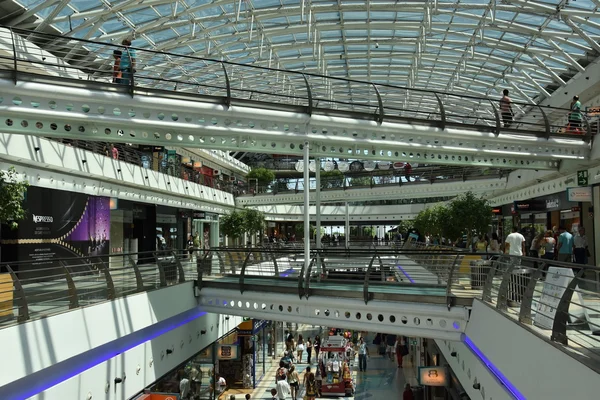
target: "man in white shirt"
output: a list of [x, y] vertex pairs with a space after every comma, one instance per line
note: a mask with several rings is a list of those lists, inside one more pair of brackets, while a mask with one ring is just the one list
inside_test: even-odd
[[505, 241], [505, 254], [517, 256], [523, 256], [525, 253], [525, 239], [523, 235], [519, 233], [517, 228], [515, 225], [512, 230], [512, 233], [508, 235]]
[[291, 396], [291, 389], [289, 383], [285, 380], [279, 380], [276, 385], [277, 395], [279, 400], [284, 400], [288, 398], [288, 396]]
[[588, 246], [588, 242], [587, 238], [585, 234], [585, 230], [583, 227], [579, 227], [578, 231], [579, 235], [573, 237], [573, 247], [574, 245], [573, 254], [575, 259], [575, 263], [580, 264], [587, 264], [587, 255], [589, 251]]

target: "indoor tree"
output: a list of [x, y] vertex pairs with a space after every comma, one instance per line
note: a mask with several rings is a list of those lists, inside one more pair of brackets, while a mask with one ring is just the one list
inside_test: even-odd
[[21, 181], [14, 167], [10, 167], [8, 171], [4, 171], [0, 170], [0, 223], [8, 225], [12, 229], [16, 229], [18, 226], [18, 221], [26, 217], [26, 211], [23, 207], [23, 201], [26, 190], [29, 185], [27, 181]]
[[242, 237], [245, 232], [244, 217], [240, 211], [234, 210], [220, 217], [220, 229], [223, 234], [229, 237], [235, 241], [236, 240]]
[[265, 225], [265, 220], [264, 213], [260, 211], [254, 209], [248, 208], [244, 208], [240, 213], [242, 217], [244, 230], [249, 233], [250, 237], [256, 237], [256, 235], [263, 232]]
[[[453, 199], [448, 206], [448, 225], [454, 229], [462, 232], [466, 231], [467, 235], [467, 244], [470, 245], [473, 233], [482, 234], [487, 232], [492, 221], [492, 209], [487, 200], [482, 197], [477, 197], [470, 191]], [[452, 233], [458, 233], [453, 231]]]
[[259, 168], [254, 168], [249, 172], [247, 176], [248, 182], [254, 178], [258, 183], [259, 188], [259, 192], [261, 192], [270, 184], [275, 180], [275, 176], [274, 172], [269, 169], [262, 167], [257, 167]]
[[340, 188], [344, 186], [344, 176], [342, 172], [336, 169], [331, 171], [320, 171], [320, 178], [321, 188], [325, 189], [336, 188]]

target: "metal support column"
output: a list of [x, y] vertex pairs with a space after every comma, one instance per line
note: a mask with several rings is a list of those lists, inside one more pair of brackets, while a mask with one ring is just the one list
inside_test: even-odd
[[321, 192], [320, 187], [320, 171], [321, 159], [317, 157], [315, 160], [315, 173], [316, 187], [315, 196], [316, 218], [316, 250], [321, 248], [321, 202], [320, 196]]
[[349, 247], [350, 230], [349, 211], [349, 206], [348, 202], [345, 202], [345, 246], [347, 250]]
[[310, 261], [310, 214], [309, 210], [310, 204], [310, 193], [309, 170], [309, 142], [305, 140], [304, 145], [303, 153], [304, 169], [304, 176], [303, 184], [304, 190], [304, 256], [305, 272], [308, 268], [308, 265]]

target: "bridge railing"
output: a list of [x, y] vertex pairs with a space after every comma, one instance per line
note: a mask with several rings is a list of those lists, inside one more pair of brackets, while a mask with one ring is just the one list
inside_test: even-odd
[[[84, 79], [105, 84], [114, 84], [116, 89], [135, 95], [153, 90], [171, 94], [192, 95], [207, 101], [225, 104], [260, 104], [266, 108], [295, 110], [311, 114], [341, 115], [373, 120], [378, 122], [391, 121], [430, 125], [442, 128], [455, 127], [492, 132], [496, 134], [523, 134], [546, 138], [557, 136], [579, 137], [587, 141], [591, 140], [591, 131], [584, 112], [578, 113], [578, 123], [568, 127], [561, 121], [572, 112], [568, 109], [543, 107], [531, 103], [512, 102], [510, 111], [501, 108], [499, 98], [478, 97], [455, 93], [445, 93], [290, 70], [278, 68], [270, 64], [266, 67], [180, 54], [99, 42], [8, 27], [0, 29], [0, 40], [10, 44], [6, 52], [0, 54], [0, 70], [5, 69], [15, 81], [27, 75], [53, 75], [62, 77], [71, 76], [78, 81]], [[25, 40], [31, 41], [54, 56], [44, 58], [30, 52]], [[283, 127], [290, 131], [301, 131], [301, 126]], [[162, 116], [166, 120], [181, 117], [174, 114]], [[127, 58], [133, 60], [129, 68], [125, 68]], [[123, 61], [123, 69], [117, 64]]]
[[87, 257], [37, 259], [33, 261], [1, 264], [0, 283], [0, 326], [8, 326], [133, 294], [192, 281], [200, 291], [207, 286], [237, 290], [293, 293], [305, 299], [315, 295], [362, 298], [366, 304], [375, 299], [421, 302], [448, 306], [469, 306], [474, 298], [481, 299], [517, 322], [573, 351], [575, 356], [600, 360], [600, 268], [540, 258], [518, 257], [498, 254], [472, 253], [441, 246], [415, 247], [367, 246], [347, 249], [334, 247], [310, 251], [310, 260], [304, 260], [303, 248], [222, 248], [97, 255], [102, 245], [91, 246]]

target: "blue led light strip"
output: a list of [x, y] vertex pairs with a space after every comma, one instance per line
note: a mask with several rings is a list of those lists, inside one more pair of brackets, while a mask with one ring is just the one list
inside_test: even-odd
[[397, 267], [405, 276], [410, 282], [410, 283], [415, 284], [415, 282], [409, 275], [402, 267], [403, 266], [397, 265]]
[[512, 395], [514, 399], [521, 400], [526, 400], [526, 397], [504, 376], [502, 372], [498, 369], [472, 341], [467, 335], [463, 335], [463, 340], [465, 344], [481, 361], [488, 369]]
[[279, 276], [282, 277], [286, 278], [290, 276], [291, 274], [295, 272], [295, 269], [291, 268], [282, 272], [280, 272]]
[[207, 314], [196, 307], [187, 311], [166, 319], [105, 344], [65, 360], [0, 387], [0, 400], [20, 400], [29, 398], [69, 379], [116, 356], [157, 337], [197, 319]]

